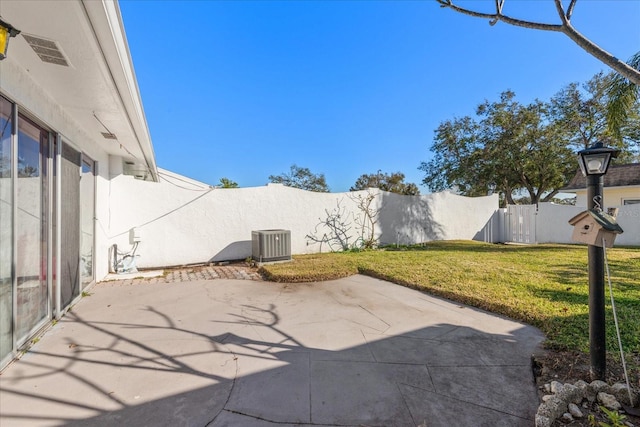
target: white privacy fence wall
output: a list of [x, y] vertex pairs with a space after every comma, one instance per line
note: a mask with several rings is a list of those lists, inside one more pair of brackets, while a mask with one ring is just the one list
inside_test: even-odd
[[[536, 205], [517, 206], [501, 209], [497, 215], [504, 219], [500, 220], [505, 224], [504, 231], [498, 241], [526, 243], [574, 243], [571, 238], [573, 230], [572, 226], [568, 224], [569, 219], [584, 211], [584, 207], [561, 205], [550, 203], [540, 203], [536, 210]], [[618, 207], [617, 222], [625, 232], [616, 236], [615, 246], [640, 246], [640, 204], [609, 207]], [[531, 230], [531, 234], [518, 234], [513, 227], [519, 227], [527, 230]], [[514, 224], [510, 228], [509, 224]]]
[[[404, 196], [375, 189], [357, 192], [337, 193], [315, 193], [273, 184], [262, 187], [230, 189], [215, 188], [160, 169], [161, 183], [144, 182], [120, 174], [109, 181], [110, 214], [97, 220], [98, 244], [108, 247], [115, 243], [122, 252], [131, 249], [128, 232], [135, 227], [141, 239], [138, 251], [137, 267], [148, 268], [242, 259], [251, 256], [251, 232], [255, 230], [284, 229], [291, 231], [291, 247], [293, 255], [330, 251], [329, 244], [315, 242], [307, 236], [313, 235], [320, 240], [324, 235], [330, 236], [331, 230], [321, 223], [330, 215], [339, 211], [351, 245], [355, 243], [360, 231], [358, 226], [364, 219], [357, 200], [373, 193], [372, 207], [379, 212], [376, 227], [376, 236], [381, 244], [411, 244], [435, 240], [471, 239], [488, 242], [516, 241], [512, 236], [526, 236], [526, 243], [571, 243], [572, 228], [567, 221], [585, 208], [542, 203], [537, 207], [519, 209], [530, 216], [522, 219], [507, 215], [506, 209], [498, 209], [498, 196], [468, 198], [447, 192], [416, 196]], [[615, 245], [640, 245], [640, 205], [619, 206], [618, 221], [625, 232], [616, 238]]]
[[284, 229], [291, 231], [291, 246], [293, 255], [330, 250], [328, 245], [315, 242], [306, 236], [312, 235], [321, 238], [332, 231], [321, 223], [329, 215], [339, 210], [348, 230], [350, 244], [354, 243], [359, 235], [359, 225], [364, 219], [361, 210], [357, 208], [358, 200], [370, 194], [375, 196], [371, 206], [379, 213], [376, 226], [376, 236], [381, 244], [411, 244], [434, 240], [465, 239], [494, 240], [490, 227], [498, 209], [498, 196], [468, 198], [445, 192], [419, 196], [403, 196], [374, 189], [365, 191], [342, 193], [315, 193], [273, 184], [262, 187], [230, 189], [212, 188], [204, 184], [161, 170], [162, 181], [158, 183], [143, 182], [121, 174], [110, 181], [110, 201], [111, 211], [106, 221], [99, 220], [98, 229], [104, 234], [108, 245], [117, 244], [120, 251], [130, 249], [129, 230], [136, 227], [141, 239], [138, 251], [137, 267], [147, 268], [247, 258], [251, 256], [251, 230]]
[[[586, 209], [583, 207], [556, 205], [549, 203], [541, 203], [538, 208], [537, 217], [537, 243], [572, 243], [571, 236], [573, 229], [568, 223], [569, 219]], [[640, 204], [632, 205], [614, 206], [619, 209], [616, 220], [625, 232], [616, 236], [615, 246], [640, 246]]]

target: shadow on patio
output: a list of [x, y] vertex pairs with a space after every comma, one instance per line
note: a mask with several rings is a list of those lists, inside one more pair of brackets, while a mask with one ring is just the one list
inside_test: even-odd
[[24, 356], [0, 376], [1, 421], [3, 425], [187, 425], [200, 426], [289, 424], [294, 425], [457, 425], [531, 425], [538, 402], [530, 366], [530, 357], [543, 337], [535, 329], [371, 278], [357, 276], [332, 282], [298, 285], [223, 280], [135, 286], [100, 285]]

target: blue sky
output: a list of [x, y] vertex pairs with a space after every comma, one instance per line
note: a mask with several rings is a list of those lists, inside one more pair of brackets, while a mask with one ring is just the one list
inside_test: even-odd
[[[287, 172], [293, 163], [325, 175], [332, 192], [347, 191], [361, 174], [400, 171], [424, 193], [429, 192], [421, 183], [424, 174], [417, 169], [421, 161], [429, 160], [434, 131], [442, 121], [474, 113], [475, 107], [486, 99], [495, 100], [503, 90], [514, 90], [519, 101], [546, 100], [570, 82], [583, 82], [606, 67], [561, 34], [512, 27], [500, 22], [492, 27], [486, 21], [462, 15], [441, 7], [434, 1], [165, 1], [119, 0], [121, 11], [159, 167], [214, 185], [224, 176], [245, 187], [265, 185], [269, 176]], [[640, 48], [640, 0], [581, 0], [577, 4], [572, 21], [577, 30], [625, 61]], [[507, 0], [504, 12], [512, 16], [558, 23], [553, 0]], [[462, 6], [490, 8], [494, 1], [458, 1]]]

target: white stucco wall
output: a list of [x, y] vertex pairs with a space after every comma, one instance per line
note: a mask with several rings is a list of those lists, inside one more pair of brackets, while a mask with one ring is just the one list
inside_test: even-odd
[[639, 203], [634, 205], [628, 205], [619, 207], [618, 215], [616, 219], [624, 231], [624, 233], [617, 236], [615, 243], [615, 245], [621, 245], [640, 246], [640, 207]]
[[[204, 184], [172, 179], [173, 185], [164, 180], [159, 183], [142, 182], [127, 176], [117, 176], [112, 179], [110, 195], [111, 207], [109, 223], [98, 226], [108, 231], [111, 243], [116, 243], [120, 251], [130, 249], [129, 230], [138, 226], [142, 237], [138, 252], [137, 267], [146, 268], [244, 258], [251, 256], [251, 230], [284, 229], [291, 230], [292, 253], [298, 254], [329, 250], [327, 246], [312, 242], [305, 236], [312, 234], [321, 236], [330, 230], [317, 225], [339, 206], [352, 229], [351, 242], [355, 240], [357, 232], [356, 216], [361, 214], [354, 199], [359, 195], [366, 196], [367, 191], [343, 193], [314, 193], [274, 184], [263, 187], [231, 189], [210, 188]], [[402, 236], [401, 245], [437, 239], [473, 239], [491, 219], [498, 206], [498, 197], [467, 198], [447, 193], [440, 193], [423, 196], [402, 196], [370, 189], [376, 196], [375, 204], [381, 208], [377, 230], [381, 243], [395, 243], [399, 232]], [[169, 176], [169, 172], [160, 170], [161, 176]]]
[[538, 210], [535, 218], [536, 224], [536, 239], [538, 243], [575, 243], [570, 239], [574, 228], [567, 222], [573, 217], [586, 209], [578, 206], [557, 205], [550, 203], [539, 203]]
[[381, 192], [380, 242], [384, 244], [408, 244], [436, 240], [473, 239], [484, 240], [482, 232], [491, 222], [492, 218], [498, 207], [498, 195], [472, 198], [460, 196], [449, 192], [443, 192], [417, 196], [405, 196], [392, 193]]
[[[550, 203], [541, 203], [538, 207], [538, 211], [536, 217], [536, 231], [538, 243], [574, 243], [571, 238], [573, 228], [568, 222], [572, 217], [585, 210], [585, 207], [557, 205]], [[617, 246], [625, 245], [632, 246], [640, 246], [640, 205], [628, 205], [624, 206], [618, 206], [619, 211], [616, 220], [624, 232], [616, 237], [615, 244]]]

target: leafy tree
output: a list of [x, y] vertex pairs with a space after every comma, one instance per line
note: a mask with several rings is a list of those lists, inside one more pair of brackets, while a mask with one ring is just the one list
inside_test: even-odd
[[[22, 178], [33, 177], [39, 177], [39, 170], [37, 166], [33, 166], [28, 163], [24, 158], [20, 157], [18, 159], [18, 166], [17, 170], [18, 174], [18, 177]], [[9, 171], [10, 174], [10, 168]]]
[[[607, 89], [609, 96], [607, 107], [607, 116], [609, 131], [615, 138], [624, 139], [625, 128], [629, 121], [637, 122], [640, 115], [640, 84], [634, 82], [626, 78], [623, 75], [615, 74], [608, 83]], [[629, 65], [636, 69], [640, 70], [640, 51], [629, 60]], [[636, 144], [640, 144], [640, 133], [634, 133]]]
[[575, 154], [569, 147], [568, 139], [558, 124], [550, 120], [551, 113], [548, 105], [538, 100], [528, 105], [523, 105], [515, 101], [515, 92], [505, 90], [497, 102], [486, 101], [478, 106], [476, 113], [477, 119], [466, 117], [445, 121], [438, 127], [431, 150], [436, 154], [430, 162], [423, 162], [419, 168], [427, 173], [423, 181], [431, 190], [438, 191], [454, 187], [463, 195], [473, 196], [502, 193], [507, 204], [515, 204], [513, 195], [523, 191], [527, 191], [531, 204], [550, 200], [575, 172]]
[[608, 123], [611, 81], [616, 78], [613, 73], [607, 74], [599, 73], [582, 85], [575, 83], [570, 84], [557, 93], [551, 100], [552, 120], [556, 121], [567, 135], [574, 150], [580, 150], [588, 147], [598, 141], [604, 141], [610, 146], [622, 150], [622, 154], [617, 160], [621, 162], [627, 162], [632, 160], [634, 151], [638, 150], [640, 127], [639, 111], [637, 102], [626, 111], [626, 117], [619, 119], [617, 130], [613, 133]]
[[[635, 66], [628, 64], [606, 51], [584, 36], [573, 27], [570, 21], [577, 2], [577, 0], [571, 0], [566, 8], [565, 7], [562, 0], [553, 0], [554, 5], [560, 19], [560, 24], [554, 24], [537, 22], [516, 18], [503, 14], [504, 5], [506, 0], [494, 0], [495, 13], [486, 13], [475, 10], [465, 8], [455, 5], [453, 0], [436, 0], [442, 7], [449, 8], [455, 11], [467, 15], [487, 19], [492, 27], [499, 21], [512, 25], [526, 28], [563, 33], [583, 49], [621, 75], [623, 78], [636, 85], [640, 85], [640, 67]], [[479, 5], [482, 2], [471, 2]]]
[[221, 178], [219, 183], [219, 187], [224, 188], [237, 188], [239, 187], [238, 183], [232, 180], [225, 177]]
[[[578, 0], [570, 0], [566, 9], [562, 0], [553, 0], [554, 5], [560, 19], [560, 24], [553, 24], [537, 22], [512, 17], [504, 14], [503, 9], [506, 0], [494, 0], [495, 13], [486, 13], [454, 5], [454, 0], [436, 0], [441, 6], [466, 15], [487, 19], [492, 26], [501, 21], [511, 25], [538, 30], [559, 32], [564, 34], [590, 54], [612, 69], [616, 73], [610, 79], [606, 90], [608, 94], [607, 109], [607, 125], [609, 133], [618, 146], [624, 141], [626, 135], [633, 134], [632, 151], [635, 151], [635, 161], [640, 160], [640, 133], [637, 128], [624, 130], [625, 125], [629, 123], [632, 113], [637, 119], [639, 109], [638, 104], [640, 100], [640, 52], [637, 53], [626, 63], [603, 49], [576, 30], [571, 23], [572, 15]], [[618, 161], [630, 161], [634, 160], [633, 156], [628, 156]], [[625, 141], [625, 145], [629, 145], [629, 141]]]
[[330, 192], [329, 188], [326, 182], [324, 174], [314, 174], [307, 168], [301, 168], [294, 164], [293, 164], [289, 173], [283, 173], [279, 175], [270, 175], [269, 179], [271, 183], [279, 183], [287, 186], [315, 192]]
[[349, 191], [354, 191], [365, 190], [369, 188], [378, 188], [385, 191], [406, 195], [419, 195], [419, 189], [414, 183], [404, 183], [405, 176], [402, 172], [397, 172], [389, 174], [381, 172], [379, 169], [378, 172], [374, 174], [364, 174], [359, 177]]
[[576, 200], [577, 200], [576, 196], [572, 196], [574, 197], [560, 198], [554, 198], [549, 201], [551, 202], [560, 205], [568, 205], [575, 206], [576, 204]]

